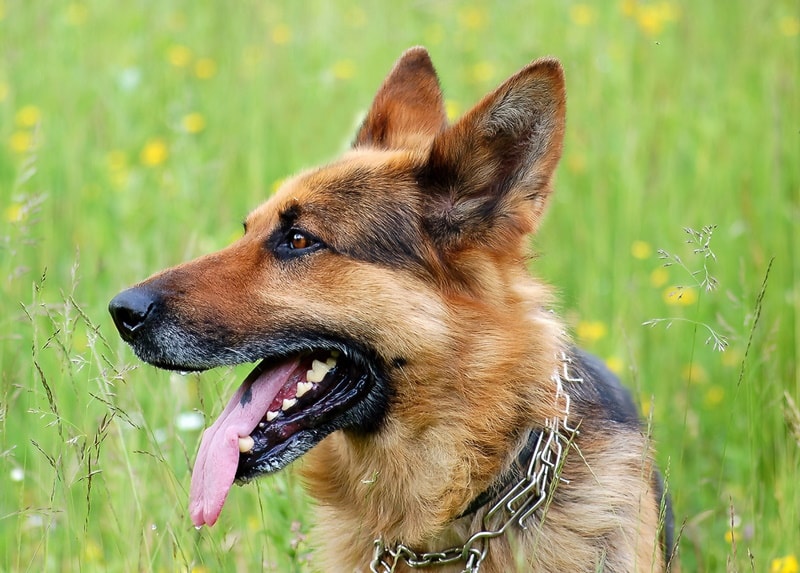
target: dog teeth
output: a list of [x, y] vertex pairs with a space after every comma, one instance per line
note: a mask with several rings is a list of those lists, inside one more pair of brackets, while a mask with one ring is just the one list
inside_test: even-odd
[[301, 397], [314, 387], [314, 384], [311, 382], [301, 382], [297, 384], [296, 391], [296, 397], [299, 398]]
[[282, 410], [285, 411], [289, 409], [296, 404], [297, 400], [294, 398], [290, 398], [292, 399], [284, 399], [282, 403]]
[[238, 442], [238, 448], [241, 453], [246, 453], [251, 452], [255, 444], [254, 439], [250, 436], [245, 437], [239, 437]]
[[326, 374], [330, 371], [331, 367], [325, 363], [315, 359], [312, 363], [312, 368], [307, 371], [306, 378], [308, 382], [317, 383], [321, 382], [324, 378]]
[[279, 411], [268, 411], [266, 414], [266, 418], [267, 422], [270, 422], [274, 420], [278, 417], [279, 413]]

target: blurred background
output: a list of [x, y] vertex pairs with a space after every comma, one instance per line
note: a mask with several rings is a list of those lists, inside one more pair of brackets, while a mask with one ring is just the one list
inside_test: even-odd
[[167, 266], [224, 246], [240, 236], [242, 218], [292, 172], [330, 160], [345, 149], [380, 82], [404, 48], [426, 45], [440, 74], [450, 117], [454, 120], [487, 92], [535, 57], [555, 55], [565, 66], [568, 88], [568, 130], [553, 202], [535, 242], [533, 273], [558, 287], [560, 306], [576, 339], [621, 375], [643, 409], [673, 497], [684, 571], [744, 571], [797, 572], [800, 555], [800, 377], [798, 367], [800, 283], [800, 7], [795, 0], [710, 2], [624, 0], [599, 3], [565, 1], [307, 2], [237, 0], [228, 2], [0, 0], [0, 571], [313, 571], [313, 510], [292, 470], [233, 491], [218, 526], [196, 532], [187, 515], [189, 473], [202, 429], [220, 410], [248, 368], [179, 376], [141, 365], [117, 337], [105, 307], [115, 292]]

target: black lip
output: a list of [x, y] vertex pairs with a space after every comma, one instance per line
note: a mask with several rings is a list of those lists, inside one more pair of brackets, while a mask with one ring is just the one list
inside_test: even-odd
[[324, 388], [319, 395], [300, 397], [297, 405], [287, 412], [283, 412], [275, 420], [255, 429], [251, 435], [255, 443], [251, 452], [240, 454], [236, 477], [237, 482], [245, 483], [262, 474], [278, 471], [310, 449], [330, 433], [339, 429], [364, 428], [371, 416], [375, 416], [376, 397], [380, 395], [382, 384], [378, 383], [370, 368], [364, 368], [357, 359], [340, 357], [336, 367], [329, 372], [324, 381]]
[[[263, 474], [276, 472], [304, 454], [334, 431], [349, 429], [364, 432], [376, 429], [383, 419], [388, 402], [387, 386], [375, 360], [365, 359], [362, 354], [347, 350], [341, 352], [336, 365], [326, 377], [320, 394], [302, 396], [291, 410], [281, 413], [278, 418], [255, 429], [251, 435], [255, 443], [251, 452], [239, 454], [239, 465], [236, 471], [236, 482], [246, 483]], [[261, 371], [278, 359], [270, 358], [259, 364], [251, 374]]]

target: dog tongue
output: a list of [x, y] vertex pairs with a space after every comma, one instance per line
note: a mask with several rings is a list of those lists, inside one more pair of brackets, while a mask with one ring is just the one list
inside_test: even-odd
[[253, 379], [253, 375], [249, 376], [238, 389], [214, 424], [204, 431], [192, 474], [190, 493], [190, 515], [195, 526], [212, 525], [217, 521], [229, 491], [234, 482], [239, 458], [238, 439], [249, 435], [264, 416], [276, 395], [299, 365], [299, 360], [293, 360], [260, 373]]

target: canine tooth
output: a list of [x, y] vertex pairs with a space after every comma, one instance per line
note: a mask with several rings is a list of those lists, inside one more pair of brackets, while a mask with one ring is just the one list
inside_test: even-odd
[[330, 356], [333, 358], [338, 358], [340, 355], [340, 351], [336, 350], [331, 350], [330, 352]]
[[330, 369], [330, 368], [327, 364], [315, 359], [312, 363], [312, 368], [307, 371], [306, 378], [308, 382], [318, 383], [322, 381]]
[[331, 356], [326, 360], [326, 364], [330, 370], [336, 366], [337, 362], [336, 358], [335, 358]]
[[282, 410], [286, 411], [287, 410], [291, 408], [297, 401], [297, 400], [293, 398], [291, 399], [284, 399], [282, 403]]
[[279, 414], [279, 411], [268, 411], [266, 414], [266, 419], [269, 423], [270, 422], [277, 418]]
[[301, 382], [297, 384], [296, 395], [297, 399], [301, 397], [313, 388], [314, 384], [311, 382]]
[[251, 452], [253, 448], [255, 443], [253, 438], [250, 435], [245, 437], [239, 437], [238, 442], [238, 448], [241, 453], [246, 453]]

